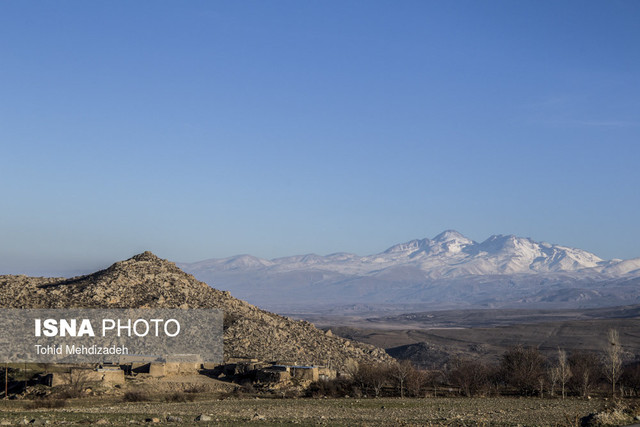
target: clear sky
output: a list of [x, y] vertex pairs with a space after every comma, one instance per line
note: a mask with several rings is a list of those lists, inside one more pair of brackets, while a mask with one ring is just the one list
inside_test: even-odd
[[246, 253], [267, 258], [312, 252], [322, 254], [344, 251], [365, 255], [381, 251], [393, 244], [454, 229], [479, 242], [492, 234], [510, 234], [582, 248], [607, 259], [640, 257], [640, 1], [298, 1], [4, 1], [0, 3], [0, 273], [63, 274], [93, 270], [147, 249], [173, 261], [194, 261]]

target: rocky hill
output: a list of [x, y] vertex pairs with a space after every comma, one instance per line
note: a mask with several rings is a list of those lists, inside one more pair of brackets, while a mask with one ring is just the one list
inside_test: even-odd
[[250, 357], [268, 361], [324, 364], [330, 361], [335, 366], [344, 366], [349, 359], [357, 361], [378, 361], [391, 360], [384, 350], [368, 345], [350, 341], [321, 331], [306, 321], [297, 321], [268, 312], [233, 297], [227, 292], [216, 290], [179, 269], [174, 263], [161, 259], [148, 251], [125, 261], [118, 262], [106, 269], [93, 274], [70, 279], [60, 278], [39, 278], [23, 276], [0, 276], [0, 307], [11, 308], [217, 308], [225, 311], [224, 347], [225, 359], [233, 357]]

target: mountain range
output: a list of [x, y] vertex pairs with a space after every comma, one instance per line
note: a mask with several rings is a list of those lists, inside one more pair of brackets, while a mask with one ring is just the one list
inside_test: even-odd
[[338, 306], [358, 310], [373, 307], [405, 307], [408, 311], [422, 309], [504, 307], [573, 308], [601, 307], [640, 302], [640, 258], [604, 260], [592, 253], [583, 250], [510, 235], [494, 235], [482, 242], [476, 242], [453, 230], [447, 230], [432, 239], [424, 238], [395, 245], [380, 253], [364, 256], [347, 253], [336, 253], [324, 256], [314, 254], [300, 255], [267, 260], [248, 255], [178, 264], [181, 268], [212, 286], [229, 290], [235, 295], [252, 303], [283, 312], [314, 309], [334, 309]]

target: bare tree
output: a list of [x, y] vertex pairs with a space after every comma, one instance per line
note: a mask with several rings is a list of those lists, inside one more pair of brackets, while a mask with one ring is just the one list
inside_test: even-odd
[[444, 388], [446, 381], [446, 364], [443, 370], [436, 370], [429, 372], [431, 373], [430, 378], [433, 389], [433, 396], [436, 397], [438, 396], [438, 393], [441, 388]]
[[419, 397], [423, 396], [424, 391], [429, 382], [430, 378], [429, 374], [425, 371], [416, 369], [414, 369], [411, 373], [407, 379], [406, 383], [406, 387], [409, 394], [413, 397]]
[[375, 397], [379, 397], [381, 393], [382, 389], [388, 381], [390, 377], [390, 370], [388, 365], [381, 363], [377, 363], [370, 366], [368, 378], [368, 384], [373, 391], [374, 391]]
[[364, 390], [367, 389], [373, 392], [375, 397], [379, 397], [383, 388], [390, 378], [390, 371], [389, 366], [383, 363], [364, 363], [358, 365], [358, 371], [354, 379]]
[[549, 370], [550, 390], [549, 392], [551, 397], [555, 395], [555, 388], [559, 380], [560, 375], [559, 368], [557, 365], [556, 366], [552, 366]]
[[636, 396], [640, 396], [640, 364], [637, 360], [636, 362], [628, 365], [623, 368], [623, 373], [621, 377], [621, 380], [630, 391], [630, 395], [632, 392]]
[[394, 364], [391, 370], [391, 375], [396, 382], [399, 388], [400, 392], [400, 397], [404, 398], [405, 383], [414, 370], [414, 369], [410, 361], [406, 360], [403, 360], [395, 364]]
[[346, 360], [342, 369], [344, 374], [354, 380], [356, 376], [358, 371], [358, 362], [357, 362], [353, 359], [350, 358]]
[[597, 374], [599, 370], [600, 360], [596, 354], [587, 352], [573, 352], [568, 360], [571, 370], [573, 374], [569, 381], [569, 388], [584, 397], [589, 396], [594, 383], [597, 379]]
[[70, 368], [68, 373], [65, 374], [64, 378], [67, 389], [65, 393], [66, 396], [71, 398], [80, 396], [85, 388], [89, 378], [91, 370], [90, 369], [76, 368]]
[[605, 375], [607, 379], [611, 384], [612, 388], [612, 395], [615, 396], [616, 385], [622, 373], [622, 347], [620, 343], [619, 335], [618, 331], [614, 329], [610, 329], [608, 333], [608, 341], [605, 347], [604, 366]]
[[545, 375], [545, 359], [540, 353], [537, 348], [518, 346], [513, 347], [503, 354], [500, 366], [500, 374], [506, 384], [513, 387], [520, 393], [524, 395], [532, 395], [538, 390], [539, 382], [539, 378]]
[[558, 351], [558, 362], [557, 366], [558, 380], [560, 381], [562, 394], [562, 398], [565, 399], [566, 395], [565, 387], [569, 379], [572, 375], [570, 367], [567, 360], [567, 356], [566, 351], [559, 348]]
[[357, 388], [360, 392], [365, 393], [366, 381], [366, 369], [359, 363], [352, 359], [350, 359], [345, 363], [344, 370], [345, 374], [350, 377]]
[[453, 362], [451, 371], [449, 373], [449, 379], [452, 384], [460, 388], [460, 390], [465, 396], [470, 397], [484, 391], [488, 388], [488, 369], [486, 365], [479, 361], [458, 359]]

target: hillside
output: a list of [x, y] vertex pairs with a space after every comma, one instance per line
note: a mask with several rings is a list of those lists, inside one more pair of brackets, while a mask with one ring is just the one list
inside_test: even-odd
[[420, 310], [442, 309], [510, 307], [545, 308], [583, 308], [613, 306], [640, 302], [640, 258], [628, 260], [605, 260], [587, 251], [510, 235], [494, 235], [481, 242], [476, 242], [455, 231], [448, 230], [431, 239], [414, 240], [395, 245], [380, 253], [364, 256], [347, 253], [339, 253], [323, 256], [313, 254], [293, 256], [268, 260], [246, 255], [180, 264], [183, 269], [212, 286], [231, 290], [234, 294], [251, 302], [281, 312], [291, 312], [300, 309], [325, 305], [324, 310], [336, 310], [336, 305], [364, 304], [373, 305], [392, 305], [421, 304]]
[[70, 279], [58, 278], [38, 278], [22, 276], [0, 276], [0, 307], [9, 308], [213, 308], [225, 310], [224, 350], [225, 359], [232, 357], [251, 357], [269, 361], [281, 361], [322, 364], [330, 361], [335, 366], [342, 366], [350, 359], [361, 361], [390, 360], [383, 350], [372, 346], [349, 341], [320, 331], [308, 322], [294, 320], [265, 311], [231, 296], [229, 292], [220, 291], [212, 288], [179, 269], [174, 263], [159, 258], [148, 251], [125, 261], [118, 262], [106, 269], [95, 273]]

